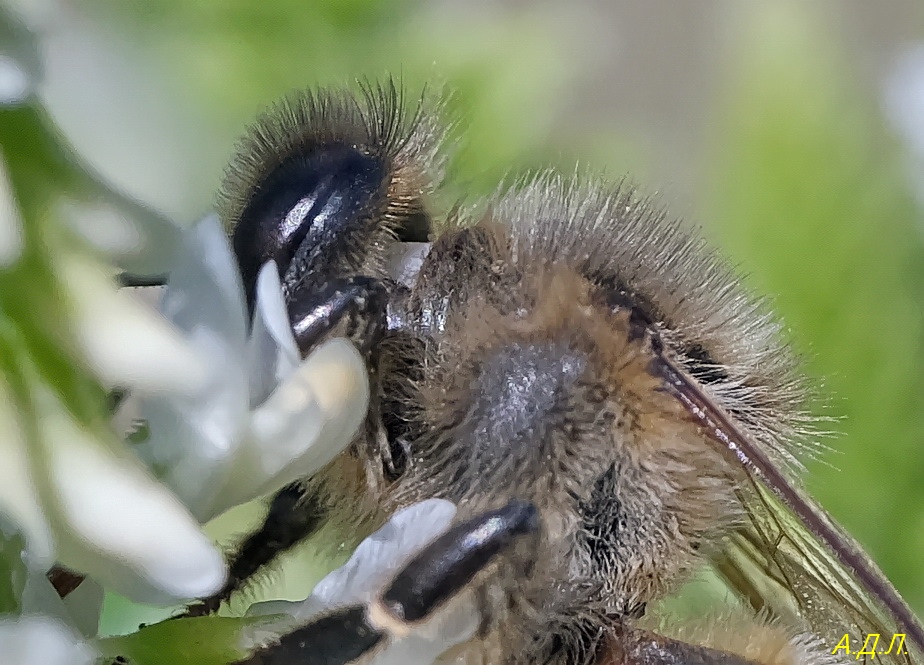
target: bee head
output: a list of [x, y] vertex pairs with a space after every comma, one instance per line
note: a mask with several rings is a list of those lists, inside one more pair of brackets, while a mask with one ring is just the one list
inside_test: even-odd
[[261, 265], [273, 259], [279, 269], [284, 293], [288, 298], [295, 288], [319, 290], [332, 278], [359, 275], [385, 277], [385, 248], [396, 239], [426, 242], [430, 227], [424, 200], [442, 175], [442, 162], [436, 155], [442, 136], [430, 114], [423, 114], [421, 105], [411, 114], [405, 109], [403, 95], [392, 80], [378, 86], [363, 85], [358, 94], [338, 89], [298, 93], [279, 102], [261, 115], [239, 142], [219, 194], [218, 209], [231, 234], [249, 308], [253, 307], [255, 280]]

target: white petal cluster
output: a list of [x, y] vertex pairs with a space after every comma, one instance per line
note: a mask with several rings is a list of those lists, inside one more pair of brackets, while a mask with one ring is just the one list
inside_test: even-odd
[[[47, 218], [23, 220], [0, 154], [0, 271], [23, 271], [20, 261], [31, 242], [52, 273], [34, 277], [54, 286], [47, 303], [36, 303], [38, 312], [55, 307], [60, 331], [43, 329], [50, 340], [66, 340], [62, 357], [86, 368], [104, 388], [120, 388], [147, 398], [143, 408], [152, 436], [142, 448], [179, 495], [160, 484], [103, 423], [91, 422], [67, 400], [82, 398], [55, 383], [44, 355], [27, 355], [17, 361], [20, 373], [0, 377], [0, 510], [25, 537], [30, 570], [43, 572], [56, 561], [132, 598], [161, 603], [209, 595], [223, 584], [226, 572], [222, 556], [201, 531], [199, 521], [240, 502], [271, 491], [322, 466], [349, 441], [365, 412], [368, 389], [362, 362], [350, 344], [333, 340], [302, 364], [291, 334], [273, 267], [261, 275], [259, 306], [251, 335], [233, 262], [220, 226], [212, 219], [184, 238], [176, 226], [86, 173], [62, 175], [62, 182], [82, 182], [81, 188], [61, 192]], [[17, 36], [0, 67], [0, 104], [19, 105], [15, 112], [29, 113], [41, 70], [34, 38], [5, 13], [0, 16], [0, 33]], [[114, 285], [113, 269], [101, 256], [138, 272], [161, 272], [175, 259], [178, 270], [164, 301], [170, 320]], [[14, 322], [23, 333], [52, 319], [46, 316]], [[23, 88], [10, 72], [31, 78]], [[40, 347], [23, 345], [22, 354]]]
[[[289, 614], [299, 625], [332, 608], [364, 603], [374, 598], [410, 560], [449, 528], [456, 513], [456, 505], [441, 499], [428, 499], [395, 513], [386, 525], [362, 542], [345, 565], [331, 573], [318, 583], [310, 596], [302, 602], [274, 601], [255, 604], [248, 612], [253, 615]], [[450, 648], [471, 638], [478, 627], [479, 615], [474, 599], [464, 595], [429, 619], [416, 626], [405, 636], [391, 640], [387, 647], [378, 651], [371, 662], [377, 665], [428, 665]]]
[[[19, 609], [18, 615], [0, 616], [0, 651], [4, 665], [43, 665], [57, 663], [78, 665], [95, 661], [96, 653], [88, 639], [97, 633], [103, 594], [102, 587], [90, 580], [86, 580], [65, 598], [61, 598], [42, 570], [31, 568], [26, 559], [15, 564], [14, 581], [22, 586], [18, 599]], [[0, 538], [10, 538], [10, 526], [0, 519]]]
[[329, 340], [302, 362], [290, 328], [275, 264], [267, 263], [258, 276], [254, 322], [248, 326], [239, 275], [227, 239], [217, 218], [210, 216], [191, 229], [181, 249], [161, 305], [166, 318], [184, 335], [186, 342], [205, 363], [208, 373], [201, 389], [191, 396], [166, 393], [144, 399], [140, 410], [150, 436], [136, 448], [201, 522], [210, 519], [231, 507], [276, 490], [323, 467], [348, 444], [365, 416], [368, 399], [368, 385], [362, 358], [347, 340]]
[[[116, 288], [102, 267], [83, 253], [59, 251], [57, 269], [69, 303], [78, 346], [105, 385], [129, 386], [140, 395], [150, 437], [138, 447], [178, 494], [174, 494], [149, 474], [135, 457], [79, 423], [54, 390], [35, 375], [29, 388], [38, 418], [26, 423], [9, 386], [0, 379], [0, 513], [10, 517], [27, 539], [30, 580], [23, 595], [43, 599], [30, 609], [64, 623], [11, 621], [0, 635], [5, 650], [16, 645], [5, 638], [20, 628], [42, 634], [66, 652], [70, 627], [88, 622], [87, 635], [94, 634], [100, 604], [72, 615], [55, 610], [59, 600], [43, 573], [56, 560], [129, 597], [159, 604], [208, 595], [224, 584], [225, 563], [188, 510], [203, 520], [229, 507], [274, 490], [323, 466], [349, 442], [365, 415], [368, 393], [364, 365], [351, 343], [332, 340], [302, 362], [290, 330], [275, 267], [270, 263], [260, 274], [252, 333], [248, 333], [241, 288], [227, 241], [216, 218], [208, 218], [188, 232], [162, 306], [170, 322]], [[87, 580], [72, 596], [100, 587]], [[16, 210], [11, 196], [0, 209]]]
[[71, 629], [59, 621], [43, 616], [31, 616], [16, 620], [0, 620], [0, 643], [3, 649], [3, 665], [88, 665], [96, 661], [97, 654], [77, 637]]
[[[13, 519], [25, 534], [32, 566], [45, 570], [57, 560], [129, 595], [155, 591], [162, 599], [194, 597], [214, 591], [222, 584], [225, 572], [223, 560], [185, 508], [131, 456], [118, 454], [114, 439], [107, 441], [105, 431], [94, 431], [77, 418], [40, 369], [43, 358], [21, 359], [20, 383], [15, 388], [6, 380], [0, 379], [0, 507], [0, 511]], [[144, 313], [116, 289], [100, 264], [82, 254], [49, 245], [55, 256], [64, 301], [70, 305], [71, 323], [89, 365], [105, 383], [148, 386], [164, 390], [188, 389], [197, 382], [198, 362], [175, 333], [152, 312]], [[17, 205], [8, 189], [0, 202], [0, 228], [18, 229]], [[137, 354], [138, 344], [148, 346], [156, 355]], [[7, 252], [11, 267], [15, 267], [15, 252]]]
[[[0, 147], [0, 275], [13, 287], [0, 296], [0, 305], [15, 302], [17, 279], [48, 285], [48, 299], [8, 323], [0, 335], [7, 364], [0, 376], [0, 551], [22, 536], [25, 583], [16, 599], [19, 614], [0, 618], [0, 661], [15, 663], [85, 662], [92, 654], [78, 636], [95, 634], [103, 587], [140, 601], [170, 603], [211, 594], [223, 585], [227, 571], [222, 556], [201, 530], [199, 523], [237, 504], [268, 493], [319, 469], [347, 445], [365, 416], [369, 394], [365, 370], [358, 352], [346, 340], [331, 340], [302, 361], [292, 337], [275, 266], [265, 266], [259, 277], [255, 315], [249, 321], [235, 264], [220, 224], [212, 217], [184, 235], [171, 222], [100, 181], [73, 160], [62, 160], [60, 174], [44, 175], [49, 189], [61, 183], [62, 188], [41, 220], [19, 209], [15, 184], [13, 154], [6, 163]], [[0, 6], [0, 100], [9, 113], [42, 112], [41, 64], [36, 40]], [[72, 384], [92, 386], [94, 378], [104, 389], [123, 388], [136, 400], [148, 437], [128, 446], [91, 409], [74, 407], [84, 397]], [[137, 274], [157, 274], [175, 266], [160, 313], [115, 286], [112, 263]], [[45, 572], [56, 562], [90, 577], [62, 602], [46, 579]], [[54, 342], [56, 364], [73, 363], [68, 383], [57, 383], [48, 342]], [[61, 139], [49, 122], [42, 139], [52, 146]], [[23, 257], [37, 257], [40, 274], [28, 274]]]
[[[143, 208], [94, 179], [71, 160], [61, 160], [48, 172], [28, 165], [21, 173], [14, 170], [30, 159], [12, 146], [7, 154], [0, 146], [0, 309], [3, 367], [0, 371], [0, 515], [0, 661], [5, 665], [75, 665], [94, 662], [97, 654], [86, 640], [97, 633], [104, 591], [100, 584], [129, 595], [152, 595], [165, 600], [195, 597], [220, 589], [226, 574], [224, 560], [186, 508], [123, 447], [93, 403], [97, 385], [166, 391], [188, 391], [200, 382], [205, 369], [175, 331], [156, 312], [140, 307], [115, 287], [111, 267], [100, 255], [110, 259], [157, 255], [151, 246], [180, 233], [166, 220], [151, 212], [139, 215], [146, 223], [144, 233], [131, 217]], [[37, 96], [43, 68], [37, 39], [0, 4], [0, 102], [6, 118], [46, 118]], [[101, 248], [77, 241], [60, 214], [36, 203], [37, 190], [61, 204], [87, 197], [118, 210], [106, 234], [120, 241]], [[90, 576], [63, 600], [45, 574], [56, 562]], [[38, 154], [56, 149], [59, 138], [51, 125], [31, 124]]]
[[225, 570], [223, 559], [181, 503], [165, 488], [151, 478], [137, 461], [104, 447], [98, 437], [86, 431], [47, 387], [36, 384], [32, 389], [38, 392], [37, 406], [41, 413], [37, 437], [27, 438], [12, 407], [12, 399], [0, 399], [0, 450], [5, 462], [0, 473], [0, 511], [14, 519], [26, 537], [33, 566], [45, 571], [56, 559], [68, 567], [87, 574], [108, 587], [132, 597], [154, 597], [163, 602], [212, 593], [223, 585]]

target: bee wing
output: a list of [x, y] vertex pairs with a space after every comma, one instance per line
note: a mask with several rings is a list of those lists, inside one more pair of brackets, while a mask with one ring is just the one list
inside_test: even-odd
[[[850, 637], [850, 654], [862, 648], [867, 635], [878, 634], [883, 641], [882, 650], [874, 654], [888, 662], [907, 665], [921, 659], [924, 652], [924, 628], [887, 578], [857, 543], [820, 506], [797, 487], [766, 454], [699, 385], [657, 350], [650, 366], [652, 373], [663, 379], [663, 389], [677, 399], [693, 419], [733, 463], [742, 468], [747, 478], [738, 491], [747, 519], [715, 564], [721, 575], [756, 608], [780, 615], [794, 614], [806, 622], [814, 632], [831, 644], [832, 652], [847, 633]], [[896, 645], [886, 654], [895, 633], [907, 635], [906, 653], [897, 653]]]
[[[832, 651], [839, 645], [852, 655], [867, 647], [873, 648], [880, 659], [890, 663], [910, 665], [913, 661], [904, 644], [899, 654], [898, 643], [893, 644], [893, 635], [906, 633], [909, 642], [917, 642], [915, 631], [920, 631], [920, 625], [883, 574], [868, 558], [858, 543], [848, 535], [811, 499], [800, 493], [800, 500], [828, 523], [827, 527], [840, 540], [835, 547], [829, 547], [784, 503], [771, 487], [750, 475], [748, 488], [740, 492], [748, 519], [744, 527], [734, 535], [716, 563], [716, 568], [730, 586], [744, 596], [755, 609], [763, 609], [772, 615], [801, 617]], [[865, 571], [860, 575], [843, 560], [865, 559]], [[865, 642], [866, 635], [880, 635], [881, 643]], [[896, 600], [902, 607], [898, 613], [892, 609]], [[842, 641], [845, 635], [850, 635], [848, 644]]]

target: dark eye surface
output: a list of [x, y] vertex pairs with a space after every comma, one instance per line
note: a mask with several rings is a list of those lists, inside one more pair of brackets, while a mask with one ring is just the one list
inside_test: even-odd
[[341, 242], [362, 226], [364, 215], [380, 191], [385, 169], [380, 159], [369, 156], [350, 146], [333, 145], [306, 155], [296, 156], [277, 167], [254, 192], [233, 233], [233, 245], [241, 270], [248, 306], [252, 306], [254, 284], [260, 267], [268, 260], [275, 260], [283, 276], [297, 253], [321, 256], [335, 243]]

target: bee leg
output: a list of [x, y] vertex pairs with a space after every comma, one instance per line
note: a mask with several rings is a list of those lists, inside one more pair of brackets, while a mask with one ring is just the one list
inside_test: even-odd
[[485, 512], [454, 527], [434, 541], [397, 574], [378, 600], [382, 611], [394, 620], [408, 624], [424, 620], [446, 601], [466, 587], [476, 575], [500, 555], [509, 554], [515, 546], [525, 541], [535, 544], [540, 526], [538, 510], [531, 503], [513, 501], [499, 509]]
[[230, 559], [228, 580], [223, 588], [211, 597], [203, 599], [187, 607], [181, 617], [203, 616], [214, 612], [262, 568], [314, 532], [324, 522], [325, 512], [316, 496], [306, 493], [306, 489], [297, 481], [285, 487], [275, 495], [261, 527], [243, 540]]
[[501, 556], [535, 550], [533, 544], [539, 533], [538, 512], [532, 504], [514, 501], [499, 509], [486, 512], [455, 526], [431, 543], [404, 566], [375, 600], [364, 606], [352, 606], [327, 613], [284, 637], [278, 642], [263, 649], [246, 662], [250, 665], [276, 663], [301, 663], [307, 654], [323, 654], [324, 663], [346, 663], [362, 655], [387, 637], [399, 637], [412, 631], [416, 625], [427, 621], [448, 603], [465, 591], [472, 580]]
[[279, 641], [258, 649], [248, 658], [231, 665], [300, 665], [305, 662], [314, 665], [345, 665], [361, 658], [383, 643], [387, 635], [385, 631], [378, 629], [368, 621], [367, 606], [355, 605], [337, 609], [316, 618], [309, 623], [281, 637]]
[[[688, 665], [754, 665], [789, 662], [793, 665], [805, 665], [797, 654], [791, 654], [789, 659], [778, 639], [769, 645], [765, 655], [762, 651], [760, 641], [748, 643], [748, 657], [729, 651], [697, 645], [664, 636], [645, 630], [632, 628], [626, 631], [611, 641], [607, 648], [597, 660], [597, 665], [674, 665], [681, 663]], [[819, 653], [809, 662], [824, 662], [826, 654]]]
[[364, 276], [333, 279], [320, 289], [304, 290], [294, 289], [287, 297], [288, 311], [293, 333], [302, 355], [306, 355], [323, 340], [332, 337], [346, 337], [352, 340], [359, 350], [367, 356], [381, 339], [387, 327], [387, 306], [389, 290], [383, 281]]
[[328, 612], [255, 652], [246, 660], [235, 665], [295, 665], [308, 662], [318, 665], [348, 665], [392, 640], [399, 639], [413, 631], [416, 625], [427, 622], [449, 603], [464, 593], [474, 578], [501, 557], [536, 549], [532, 546], [539, 533], [539, 513], [532, 504], [514, 501], [499, 509], [486, 512], [457, 525], [432, 542], [401, 569], [379, 596], [365, 605], [353, 605]]

